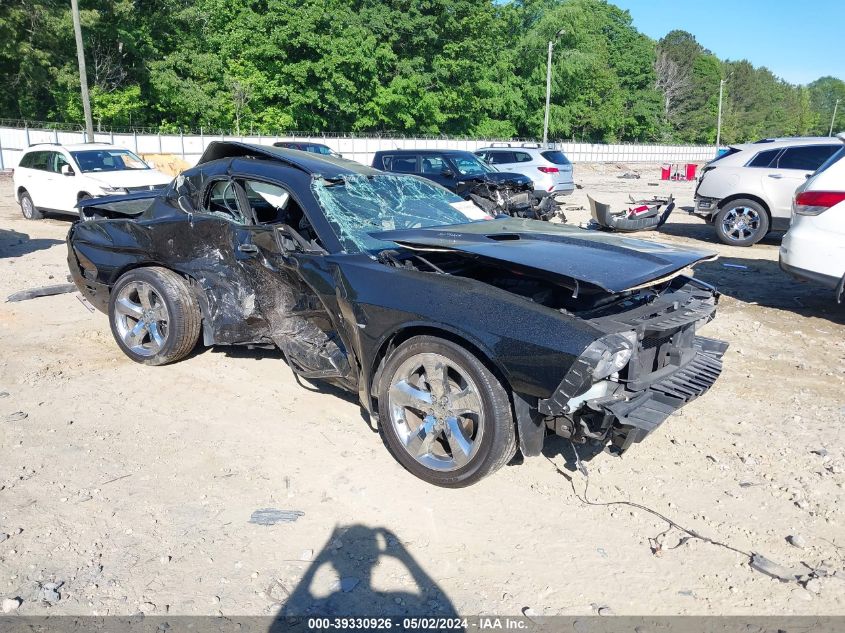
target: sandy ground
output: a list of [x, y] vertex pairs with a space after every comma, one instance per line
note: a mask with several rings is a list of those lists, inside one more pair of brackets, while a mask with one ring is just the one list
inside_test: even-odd
[[[116, 348], [104, 314], [89, 312], [73, 293], [0, 306], [0, 575], [0, 599], [20, 598], [19, 614], [256, 614], [319, 612], [510, 614], [845, 614], [845, 544], [843, 490], [845, 482], [845, 311], [832, 305], [831, 293], [788, 279], [777, 267], [777, 238], [745, 250], [716, 244], [711, 227], [679, 211], [654, 239], [717, 251], [722, 259], [699, 268], [698, 275], [724, 292], [718, 317], [703, 333], [731, 342], [723, 375], [714, 388], [621, 458], [600, 454], [588, 463], [590, 504], [584, 503], [585, 478], [573, 468], [567, 442], [550, 441], [545, 456], [514, 463], [470, 489], [444, 491], [413, 478], [393, 461], [353, 400], [320, 384], [299, 386], [278, 353], [206, 349], [179, 364], [155, 369], [134, 364]], [[26, 222], [12, 197], [10, 180], [0, 180], [0, 295], [66, 280], [65, 219]], [[617, 205], [627, 198], [674, 192], [681, 205], [692, 204], [692, 183], [657, 183], [657, 166], [641, 167], [641, 180], [617, 179], [627, 168], [577, 166], [573, 204], [586, 204], [586, 192]], [[818, 569], [808, 586], [779, 582], [750, 568], [746, 554], [692, 538], [646, 510], [620, 500], [653, 509], [685, 527], [744, 552], [758, 552], [804, 575]], [[296, 520], [269, 526], [249, 523], [253, 511], [267, 508], [294, 511]], [[568, 212], [575, 223], [588, 219], [584, 211]]]

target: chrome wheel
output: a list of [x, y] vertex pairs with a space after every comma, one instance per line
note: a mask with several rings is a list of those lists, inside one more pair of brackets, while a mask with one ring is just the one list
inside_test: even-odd
[[142, 281], [135, 281], [125, 285], [119, 292], [114, 304], [114, 316], [116, 329], [124, 344], [133, 352], [141, 356], [153, 356], [161, 350], [167, 337], [169, 318], [167, 307], [162, 298], [149, 283]]
[[751, 207], [743, 206], [737, 206], [726, 212], [722, 220], [722, 227], [724, 235], [730, 240], [739, 241], [747, 240], [759, 230], [761, 225], [761, 220], [759, 212]]
[[32, 219], [34, 214], [35, 209], [31, 198], [27, 195], [21, 197], [21, 206], [23, 215], [27, 219]]
[[467, 464], [477, 453], [484, 431], [484, 417], [482, 400], [476, 385], [465, 370], [442, 355], [434, 353], [421, 353], [411, 357], [401, 364], [394, 374], [388, 390], [388, 401], [390, 422], [404, 448], [417, 462], [430, 469], [441, 471], [453, 471]]

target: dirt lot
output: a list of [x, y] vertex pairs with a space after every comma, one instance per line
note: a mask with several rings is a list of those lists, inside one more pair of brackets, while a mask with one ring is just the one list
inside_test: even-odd
[[[717, 251], [722, 259], [699, 267], [698, 275], [724, 292], [718, 317], [703, 333], [731, 342], [723, 375], [710, 393], [688, 406], [621, 459], [601, 453], [588, 463], [590, 504], [584, 504], [585, 478], [573, 468], [567, 442], [550, 441], [545, 456], [510, 465], [468, 490], [442, 490], [411, 477], [392, 460], [354, 400], [319, 384], [299, 386], [278, 353], [220, 349], [201, 351], [182, 363], [160, 368], [135, 365], [116, 348], [105, 315], [89, 312], [73, 293], [0, 306], [0, 589], [0, 598], [21, 598], [20, 614], [244, 614], [386, 612], [546, 614], [845, 614], [845, 393], [845, 310], [833, 306], [830, 292], [789, 280], [777, 267], [777, 238], [746, 250], [716, 244], [711, 227], [678, 211], [659, 234], [642, 237]], [[26, 222], [14, 202], [9, 179], [0, 182], [0, 295], [66, 280], [65, 219]], [[618, 179], [627, 168], [576, 166], [576, 180], [585, 186], [572, 197], [573, 204], [586, 204], [585, 193], [618, 205], [627, 198], [674, 191], [681, 205], [691, 205], [693, 186], [685, 182], [655, 187], [658, 167], [643, 167], [641, 180]], [[805, 575], [818, 566], [840, 573], [801, 584], [780, 582], [751, 569], [746, 555], [687, 535], [646, 510], [617, 501], [644, 505], [699, 533], [743, 552], [758, 552]], [[299, 512], [272, 526], [250, 523], [252, 512], [265, 507]], [[588, 218], [580, 211], [568, 214], [577, 223]]]

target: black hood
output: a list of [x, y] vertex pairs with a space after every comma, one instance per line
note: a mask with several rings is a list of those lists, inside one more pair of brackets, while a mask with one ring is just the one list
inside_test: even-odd
[[514, 266], [542, 273], [550, 277], [561, 277], [592, 285], [612, 293], [628, 290], [671, 275], [696, 263], [717, 258], [713, 253], [692, 250], [558, 224], [525, 219], [510, 218], [442, 227], [382, 232], [372, 235], [379, 239], [393, 242], [413, 250], [450, 251], [497, 262], [505, 262]]

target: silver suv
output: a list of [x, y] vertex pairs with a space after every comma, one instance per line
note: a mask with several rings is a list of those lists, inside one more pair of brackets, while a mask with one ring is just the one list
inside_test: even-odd
[[724, 243], [736, 246], [750, 246], [761, 240], [770, 230], [781, 231], [789, 228], [792, 201], [796, 188], [837, 150], [842, 146], [837, 138], [809, 137], [799, 138], [765, 139], [755, 143], [730, 146], [726, 152], [704, 166], [695, 191], [695, 206], [692, 212], [714, 224], [718, 238]]
[[477, 150], [475, 154], [488, 163], [504, 171], [523, 174], [534, 182], [535, 194], [541, 197], [551, 195], [570, 195], [575, 189], [572, 164], [560, 150], [544, 149], [538, 144], [517, 144], [504, 143]]

